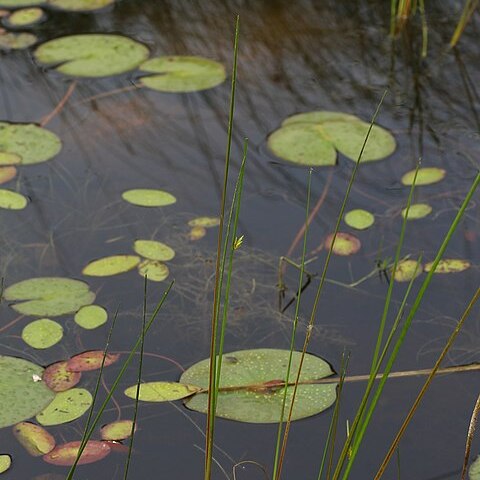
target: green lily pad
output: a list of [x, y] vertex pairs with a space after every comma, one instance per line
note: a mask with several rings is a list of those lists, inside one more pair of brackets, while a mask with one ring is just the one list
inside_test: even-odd
[[108, 314], [106, 310], [102, 307], [97, 305], [88, 305], [83, 307], [76, 313], [74, 317], [74, 321], [80, 326], [85, 329], [89, 330], [97, 328], [103, 325], [107, 322], [108, 318]]
[[335, 121], [360, 121], [360, 119], [353, 115], [340, 112], [324, 111], [312, 111], [293, 115], [289, 117], [282, 122], [282, 126], [292, 125], [298, 123], [312, 123], [316, 124], [321, 123]]
[[136, 267], [141, 261], [140, 257], [132, 255], [114, 255], [92, 261], [83, 269], [82, 273], [85, 275], [102, 277], [115, 275], [127, 272]]
[[167, 266], [161, 262], [153, 260], [145, 260], [139, 264], [138, 268], [138, 272], [142, 277], [146, 276], [148, 280], [158, 282], [164, 281], [169, 275], [169, 270]]
[[129, 420], [118, 420], [105, 425], [101, 428], [100, 433], [102, 440], [119, 442], [128, 438], [131, 436], [133, 428], [133, 421]]
[[197, 241], [204, 237], [206, 237], [205, 236], [207, 232], [206, 228], [202, 226], [196, 226], [192, 227], [188, 235], [189, 240], [193, 241]]
[[60, 392], [68, 390], [72, 388], [79, 383], [81, 376], [81, 372], [73, 372], [68, 369], [68, 362], [64, 361], [57, 362], [48, 366], [43, 373], [42, 378], [48, 387], [55, 392]]
[[303, 123], [285, 126], [275, 131], [268, 137], [268, 147], [276, 156], [293, 163], [305, 166], [331, 166], [335, 165], [337, 155], [333, 144], [322, 135], [317, 124]]
[[[175, 382], [165, 382], [159, 381], [157, 382], [149, 382], [140, 384], [139, 395], [139, 400], [147, 402], [162, 402], [178, 400], [191, 396], [201, 390], [201, 387]], [[125, 395], [130, 398], [136, 399], [137, 391], [137, 385], [133, 385], [125, 390]]]
[[39, 5], [45, 2], [45, 0], [0, 0], [0, 8], [14, 8], [30, 6], [35, 5]]
[[35, 50], [34, 54], [37, 61], [43, 64], [55, 67], [57, 71], [67, 75], [82, 77], [103, 77], [123, 73], [134, 69], [149, 56], [148, 48], [142, 44], [124, 36], [109, 34], [84, 34], [82, 35], [74, 35], [58, 38], [44, 43]]
[[[433, 184], [442, 181], [446, 174], [446, 172], [444, 169], [433, 167], [429, 167], [425, 168], [419, 168], [418, 170], [417, 177], [415, 183], [416, 186]], [[416, 170], [411, 170], [402, 176], [401, 182], [403, 185], [412, 186], [415, 175]]]
[[134, 205], [146, 207], [158, 207], [170, 205], [176, 203], [176, 198], [169, 193], [161, 190], [151, 189], [132, 189], [122, 193], [122, 198], [126, 201]]
[[106, 354], [102, 351], [98, 350], [91, 350], [71, 357], [67, 362], [67, 369], [74, 372], [90, 371], [100, 369], [103, 363], [103, 367], [107, 367], [118, 361], [120, 354]]
[[5, 189], [0, 189], [0, 208], [8, 209], [13, 210], [20, 210], [25, 208], [28, 203], [28, 199], [20, 193]]
[[152, 58], [141, 65], [140, 70], [158, 75], [146, 76], [142, 78], [142, 83], [150, 88], [164, 92], [190, 92], [199, 91], [212, 88], [224, 82], [226, 78], [225, 68], [221, 63], [201, 57], [187, 56], [166, 56], [164, 57]]
[[348, 233], [338, 232], [336, 236], [335, 241], [332, 248], [333, 239], [334, 235], [329, 233], [324, 243], [326, 249], [331, 249], [334, 254], [342, 256], [347, 256], [352, 255], [358, 252], [361, 247], [361, 243], [359, 239], [352, 235]]
[[44, 409], [53, 400], [55, 393], [48, 388], [44, 382], [38, 379], [42, 377], [43, 368], [26, 360], [18, 358], [5, 356], [0, 356], [0, 404], [2, 407], [0, 410], [0, 428], [17, 424], [32, 417]]
[[[82, 441], [75, 441], [58, 446], [48, 454], [44, 455], [43, 460], [48, 463], [58, 466], [72, 466], [76, 461]], [[103, 459], [111, 452], [111, 448], [108, 442], [89, 440], [86, 444], [84, 449], [78, 462], [78, 465], [81, 465], [93, 463]]]
[[59, 342], [63, 337], [63, 327], [57, 322], [45, 318], [33, 321], [24, 328], [22, 332], [22, 338], [30, 347], [37, 349], [47, 349]]
[[[0, 151], [2, 155], [0, 162], [3, 164], [11, 163], [34, 164], [46, 161], [52, 158], [59, 153], [62, 145], [60, 139], [53, 133], [46, 129], [33, 124], [17, 124], [4, 122], [0, 122]], [[17, 162], [19, 156], [21, 161]]]
[[469, 477], [470, 480], [480, 480], [480, 454], [470, 466], [468, 471]]
[[[414, 220], [424, 218], [432, 212], [432, 208], [430, 205], [423, 203], [416, 204], [411, 204], [408, 213], [408, 220]], [[407, 212], [406, 208], [402, 210], [402, 216], [404, 219]]]
[[43, 316], [58, 316], [75, 312], [80, 308], [85, 305], [91, 304], [95, 298], [95, 294], [90, 291], [88, 284], [80, 281], [67, 278], [57, 277], [40, 277], [22, 281], [7, 288], [4, 292], [4, 296], [5, 300], [19, 302], [11, 305], [13, 309], [24, 315]]
[[[456, 273], [464, 271], [468, 269], [471, 265], [468, 260], [458, 259], [442, 259], [438, 264], [435, 270], [435, 273]], [[425, 272], [429, 272], [434, 262], [430, 262], [425, 264], [424, 269]]]
[[91, 11], [100, 9], [113, 4], [116, 0], [48, 0], [48, 4], [59, 9], [69, 11]]
[[20, 422], [13, 427], [13, 433], [18, 442], [25, 448], [30, 455], [37, 457], [48, 453], [54, 449], [56, 444], [54, 437], [41, 426], [28, 422]]
[[373, 225], [375, 220], [374, 215], [367, 211], [362, 209], [357, 209], [349, 211], [345, 215], [344, 220], [347, 225], [358, 230], [363, 230], [367, 229]]
[[134, 249], [137, 254], [145, 258], [152, 260], [164, 261], [168, 261], [174, 258], [175, 252], [172, 248], [165, 244], [157, 241], [145, 240], [136, 240], [134, 243]]
[[199, 227], [210, 228], [218, 226], [220, 223], [220, 218], [216, 217], [198, 217], [194, 219], [193, 219], [188, 222], [189, 227]]
[[6, 454], [0, 454], [0, 474], [4, 473], [10, 469], [12, 463], [12, 459], [10, 455]]
[[[0, 165], [16, 165], [21, 163], [22, 159], [19, 155], [12, 153], [0, 151]], [[1, 122], [0, 125], [2, 125]]]
[[44, 410], [37, 414], [36, 419], [41, 425], [48, 426], [64, 424], [80, 418], [92, 405], [93, 399], [89, 391], [82, 388], [74, 388], [67, 391], [57, 393], [53, 400]]
[[407, 260], [402, 261], [398, 262], [394, 277], [394, 280], [398, 282], [408, 282], [417, 277], [422, 273], [423, 269], [421, 264], [414, 260]]
[[32, 8], [26, 8], [14, 11], [5, 21], [6, 25], [10, 27], [22, 27], [32, 25], [37, 23], [43, 19], [44, 15], [44, 11], [40, 8], [34, 7]]
[[25, 49], [33, 45], [37, 42], [37, 38], [34, 34], [22, 32], [18, 33], [8, 32], [10, 33], [6, 33], [0, 34], [0, 49], [7, 50], [16, 50]]
[[6, 166], [4, 167], [0, 167], [0, 184], [6, 183], [13, 179], [16, 175], [17, 173], [17, 169], [13, 166]]
[[[279, 421], [285, 387], [279, 386], [285, 377], [289, 354], [289, 350], [265, 349], [256, 349], [233, 352], [224, 355], [220, 383], [220, 388], [233, 387], [230, 391], [219, 391], [216, 416], [233, 420], [254, 423], [275, 423]], [[334, 374], [329, 364], [322, 359], [308, 353], [305, 357], [294, 406], [292, 419], [296, 420], [314, 415], [328, 408], [335, 402], [337, 383], [315, 384], [314, 381]], [[205, 359], [186, 370], [179, 379], [181, 383], [207, 388], [209, 383], [209, 359]], [[188, 408], [204, 413], [208, 412], [208, 393], [198, 393], [184, 402]], [[292, 366], [288, 382], [295, 382], [302, 352], [293, 352]], [[287, 386], [287, 413], [291, 403], [293, 386]]]

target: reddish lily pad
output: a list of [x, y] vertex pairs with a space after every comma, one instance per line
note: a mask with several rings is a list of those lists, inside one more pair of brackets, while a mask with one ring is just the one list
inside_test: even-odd
[[97, 350], [93, 351], [88, 351], [74, 356], [67, 361], [67, 369], [73, 372], [78, 372], [96, 370], [101, 368], [104, 356], [105, 356], [104, 367], [109, 366], [114, 363], [119, 359], [120, 355], [118, 354], [105, 354], [103, 351]]
[[326, 239], [324, 244], [327, 249], [332, 249], [332, 253], [337, 255], [344, 256], [352, 255], [356, 253], [360, 250], [361, 246], [360, 240], [356, 237], [348, 233], [338, 232], [336, 236], [335, 241], [332, 248], [333, 239], [334, 235], [332, 234], [328, 235]]
[[[58, 446], [43, 457], [44, 461], [51, 464], [59, 466], [69, 466], [73, 465], [77, 457], [81, 443], [80, 441], [75, 441]], [[93, 463], [103, 459], [109, 454], [111, 450], [110, 446], [107, 442], [90, 440], [86, 444], [85, 448], [78, 462], [78, 465]]]
[[13, 433], [18, 442], [26, 449], [29, 454], [36, 457], [47, 454], [55, 448], [56, 443], [54, 437], [46, 430], [41, 426], [28, 422], [21, 422], [13, 427]]
[[81, 373], [68, 370], [68, 362], [64, 361], [61, 361], [48, 366], [45, 370], [42, 377], [47, 386], [52, 390], [56, 392], [60, 392], [68, 390], [78, 384], [81, 378]]
[[0, 167], [0, 184], [6, 183], [13, 179], [16, 175], [17, 173], [17, 169], [13, 166], [6, 166], [4, 167]]
[[101, 428], [100, 433], [102, 439], [108, 441], [121, 441], [126, 439], [130, 437], [132, 432], [133, 421], [129, 420], [119, 420], [105, 425]]

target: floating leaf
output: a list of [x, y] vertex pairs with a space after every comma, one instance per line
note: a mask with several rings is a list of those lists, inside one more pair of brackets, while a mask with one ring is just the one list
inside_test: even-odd
[[164, 56], [150, 59], [141, 65], [140, 70], [146, 72], [157, 74], [157, 75], [146, 76], [142, 78], [142, 83], [148, 87], [157, 90], [165, 92], [190, 92], [203, 90], [212, 88], [224, 82], [226, 78], [225, 68], [221, 63], [201, 57], [187, 56]]
[[83, 269], [82, 274], [90, 276], [97, 276], [102, 277], [115, 275], [127, 272], [136, 267], [141, 261], [140, 257], [132, 255], [112, 255], [114, 256], [105, 257], [91, 262]]
[[17, 424], [32, 417], [45, 408], [53, 399], [55, 395], [46, 385], [43, 381], [36, 381], [35, 379], [42, 376], [43, 368], [26, 360], [18, 358], [5, 356], [0, 356], [0, 428]]
[[[53, 133], [46, 129], [33, 124], [17, 124], [4, 122], [0, 122], [0, 150], [3, 156], [0, 161], [1, 164], [19, 163], [16, 161], [20, 156], [21, 164], [34, 164], [46, 161], [52, 158], [59, 153], [62, 145], [60, 139]], [[10, 155], [10, 160], [7, 159]]]
[[73, 11], [91, 11], [100, 9], [113, 4], [115, 0], [48, 0], [48, 4], [52, 6], [62, 10]]
[[373, 225], [375, 220], [374, 216], [369, 212], [365, 210], [361, 209], [357, 209], [349, 211], [345, 215], [344, 220], [347, 225], [351, 227], [356, 229], [361, 230], [367, 229]]
[[[417, 177], [415, 183], [416, 186], [433, 184], [442, 181], [446, 174], [446, 172], [444, 169], [433, 167], [429, 167], [425, 168], [419, 168], [418, 170]], [[411, 170], [402, 176], [401, 182], [403, 185], [412, 186], [415, 175], [416, 170]]]
[[405, 260], [398, 262], [394, 277], [395, 281], [400, 282], [408, 282], [417, 277], [422, 273], [422, 266], [416, 260]]
[[468, 471], [470, 480], [480, 480], [480, 454], [470, 466]]
[[22, 338], [30, 347], [37, 349], [47, 349], [59, 342], [63, 336], [63, 327], [56, 322], [46, 318], [33, 321], [25, 327], [22, 332]]
[[194, 219], [193, 219], [188, 222], [189, 227], [200, 227], [209, 228], [218, 226], [220, 223], [220, 218], [216, 217], [198, 217]]
[[129, 420], [119, 420], [105, 425], [101, 428], [100, 433], [102, 440], [111, 441], [121, 441], [126, 439], [130, 437], [132, 433], [133, 421]]
[[207, 232], [205, 227], [199, 226], [194, 226], [196, 227], [192, 227], [189, 233], [189, 240], [193, 241], [197, 241], [204, 237], [205, 236]]
[[[423, 218], [428, 215], [432, 212], [432, 208], [430, 205], [423, 203], [419, 203], [417, 204], [411, 204], [408, 213], [408, 220], [414, 220]], [[402, 216], [404, 219], [407, 212], [406, 208], [402, 210]]]
[[133, 247], [136, 253], [141, 256], [148, 259], [162, 261], [168, 261], [174, 258], [175, 254], [175, 251], [167, 245], [163, 243], [155, 241], [147, 240], [136, 240]]
[[36, 419], [42, 425], [47, 426], [58, 425], [70, 422], [79, 418], [89, 409], [92, 404], [93, 400], [92, 396], [89, 391], [82, 388], [73, 388], [67, 391], [57, 393], [53, 400], [44, 410], [37, 414]]
[[[468, 260], [458, 259], [441, 259], [436, 268], [435, 273], [456, 273], [461, 272], [468, 269], [471, 265]], [[424, 269], [425, 272], [429, 272], [434, 262], [430, 262], [425, 264]]]
[[95, 294], [89, 290], [88, 284], [80, 281], [67, 278], [57, 277], [40, 277], [22, 281], [7, 288], [4, 293], [4, 298], [8, 301], [13, 301], [22, 302], [11, 305], [12, 308], [25, 315], [44, 316], [58, 316], [75, 312], [80, 308], [85, 305], [91, 304], [95, 298]]
[[68, 390], [78, 384], [81, 378], [81, 373], [68, 370], [68, 362], [62, 361], [50, 365], [44, 370], [42, 378], [48, 387], [55, 392], [60, 392]]
[[34, 7], [35, 8], [26, 8], [17, 10], [12, 13], [7, 19], [5, 23], [10, 27], [21, 27], [35, 24], [39, 22], [44, 17], [44, 13], [42, 9]]
[[4, 473], [10, 469], [12, 463], [12, 459], [10, 455], [6, 454], [0, 454], [0, 474]]
[[358, 252], [361, 247], [361, 243], [359, 239], [352, 235], [347, 233], [338, 232], [335, 239], [335, 242], [332, 248], [332, 244], [334, 235], [332, 234], [328, 235], [326, 239], [324, 244], [327, 249], [332, 249], [332, 250], [334, 254], [344, 256], [352, 255]]
[[[284, 389], [281, 379], [285, 378], [289, 354], [289, 350], [263, 349], [232, 352], [224, 355], [220, 383], [220, 388], [231, 387], [238, 388], [228, 391], [220, 391], [218, 395], [217, 415], [228, 419], [254, 423], [275, 423], [279, 421], [282, 408]], [[322, 359], [310, 354], [306, 354], [303, 365], [293, 411], [292, 419], [296, 420], [320, 413], [334, 403], [336, 398], [336, 383], [322, 384], [314, 384], [313, 381], [333, 375], [330, 365]], [[209, 386], [209, 359], [205, 359], [189, 368], [180, 378], [180, 382], [205, 388]], [[187, 400], [186, 407], [206, 414], [208, 410], [208, 393], [199, 393]], [[293, 352], [292, 363], [289, 382], [295, 382], [302, 352]], [[287, 386], [286, 412], [290, 407], [293, 390], [293, 386]]]
[[159, 282], [163, 281], [167, 278], [169, 274], [169, 270], [167, 266], [159, 261], [151, 260], [145, 260], [139, 264], [138, 269], [138, 273], [143, 277], [147, 277], [148, 280], [153, 281]]
[[170, 205], [176, 203], [176, 198], [169, 193], [161, 190], [151, 189], [134, 189], [123, 192], [122, 197], [124, 200], [134, 205], [146, 207], [158, 207]]
[[[5, 151], [0, 151], [0, 165], [15, 165], [21, 163], [22, 159], [20, 156], [14, 153], [4, 152]], [[2, 125], [1, 122], [0, 125]]]
[[58, 38], [44, 43], [35, 50], [34, 55], [40, 63], [56, 67], [57, 71], [67, 75], [82, 77], [103, 77], [123, 73], [135, 68], [148, 57], [149, 51], [144, 45], [129, 38], [120, 35], [106, 34], [85, 34], [81, 35], [74, 35]]
[[20, 422], [13, 427], [13, 433], [18, 442], [27, 450], [30, 455], [35, 456], [41, 456], [50, 452], [55, 448], [56, 443], [54, 437], [42, 427], [29, 422]]
[[0, 167], [0, 184], [6, 183], [13, 179], [16, 175], [17, 173], [17, 169], [13, 166], [7, 166], [5, 167]]
[[[179, 400], [191, 396], [202, 389], [193, 385], [175, 382], [165, 382], [160, 381], [156, 382], [140, 383], [139, 396], [139, 400], [150, 402], [161, 402]], [[133, 385], [125, 390], [125, 395], [130, 398], [135, 399], [137, 394], [137, 385]]]
[[15, 50], [24, 49], [29, 47], [33, 45], [37, 42], [37, 38], [34, 34], [28, 33], [6, 33], [0, 34], [0, 49], [7, 50]]
[[98, 350], [92, 350], [74, 356], [67, 361], [67, 369], [74, 372], [89, 371], [99, 369], [101, 368], [104, 356], [105, 356], [104, 367], [108, 367], [114, 363], [120, 358], [119, 354], [106, 354], [102, 351]]
[[312, 111], [293, 115], [289, 117], [282, 122], [282, 126], [285, 126], [300, 123], [312, 123], [316, 124], [321, 123], [335, 121], [360, 121], [360, 119], [353, 115], [340, 112], [324, 111]]
[[0, 0], [0, 7], [3, 8], [15, 8], [41, 4], [45, 2], [45, 0]]
[[307, 123], [303, 123], [285, 126], [272, 133], [268, 138], [268, 147], [276, 156], [293, 163], [308, 166], [330, 166], [335, 165], [337, 155], [333, 144], [321, 135], [318, 125]]
[[76, 313], [74, 317], [74, 321], [80, 326], [85, 329], [93, 329], [97, 328], [101, 326], [107, 322], [108, 316], [107, 311], [103, 307], [96, 305], [88, 305], [83, 307]]
[[0, 189], [0, 208], [15, 210], [19, 210], [23, 209], [27, 206], [28, 202], [27, 198], [21, 194], [10, 190], [4, 189]]
[[[60, 445], [43, 457], [44, 461], [51, 464], [59, 466], [70, 466], [74, 464], [77, 458], [80, 449], [81, 441], [75, 441]], [[89, 464], [103, 459], [110, 453], [111, 449], [108, 443], [99, 441], [89, 440], [86, 444], [84, 449], [78, 462], [78, 465]]]

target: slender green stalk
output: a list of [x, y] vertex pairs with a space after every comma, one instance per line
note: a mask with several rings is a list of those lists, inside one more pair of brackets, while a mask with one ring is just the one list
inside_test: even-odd
[[451, 48], [455, 47], [464, 31], [467, 24], [473, 15], [475, 10], [479, 4], [479, 0], [466, 0], [462, 13], [453, 35], [450, 41], [450, 46]]
[[467, 472], [472, 443], [478, 420], [480, 413], [480, 394], [477, 398], [472, 414], [468, 430], [465, 449], [464, 460], [462, 468], [461, 480], [465, 480]]
[[428, 47], [428, 25], [426, 19], [424, 0], [419, 0], [419, 7], [422, 25], [422, 58], [426, 58], [427, 57]]

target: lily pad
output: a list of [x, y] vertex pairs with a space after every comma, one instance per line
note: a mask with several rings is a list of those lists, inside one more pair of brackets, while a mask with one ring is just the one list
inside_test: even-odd
[[24, 328], [22, 332], [22, 338], [30, 347], [37, 349], [46, 349], [58, 343], [63, 337], [63, 327], [58, 323], [46, 318], [33, 321]]
[[[471, 265], [468, 260], [458, 259], [442, 259], [438, 264], [435, 270], [435, 273], [456, 273], [464, 271], [468, 269]], [[425, 272], [429, 272], [434, 262], [430, 262], [425, 264], [424, 269]]]
[[37, 42], [37, 38], [34, 34], [22, 32], [18, 33], [8, 32], [10, 33], [6, 33], [0, 34], [0, 49], [7, 50], [16, 50], [25, 49], [33, 45]]
[[140, 70], [158, 75], [146, 76], [142, 78], [142, 83], [150, 88], [164, 92], [190, 92], [199, 91], [212, 88], [224, 82], [226, 78], [225, 68], [221, 63], [201, 57], [187, 56], [166, 56], [164, 57], [152, 58], [141, 65]]
[[468, 472], [470, 480], [480, 480], [480, 454], [472, 463], [469, 468]]
[[[55, 134], [46, 129], [33, 124], [17, 124], [4, 122], [0, 122], [0, 163], [5, 164], [21, 163], [22, 164], [34, 164], [46, 161], [58, 154], [61, 149], [61, 141]], [[20, 156], [20, 162], [17, 161]]]
[[0, 7], [3, 8], [13, 8], [24, 7], [33, 5], [37, 5], [41, 4], [45, 2], [45, 0], [0, 0]]
[[[114, 363], [119, 359], [119, 354], [104, 354], [104, 352], [99, 350], [92, 350], [74, 356], [67, 361], [67, 369], [74, 372], [90, 371], [100, 369], [103, 363], [104, 367], [108, 367]], [[103, 361], [103, 359], [105, 355], [105, 360]]]
[[13, 427], [13, 433], [18, 442], [26, 449], [29, 454], [35, 457], [45, 455], [54, 449], [56, 444], [54, 437], [41, 426], [28, 422], [21, 422]]
[[206, 237], [205, 236], [207, 232], [206, 228], [201, 226], [194, 226], [196, 227], [192, 227], [188, 235], [189, 240], [193, 241], [197, 241], [204, 237]]
[[13, 179], [16, 175], [17, 173], [17, 169], [13, 166], [7, 166], [5, 167], [0, 167], [0, 184], [6, 183]]
[[124, 200], [134, 205], [146, 207], [158, 207], [170, 205], [176, 203], [176, 198], [169, 193], [161, 190], [151, 189], [134, 189], [123, 192], [122, 197]]
[[32, 417], [44, 409], [53, 400], [55, 393], [49, 389], [43, 381], [37, 381], [37, 378], [42, 376], [43, 368], [26, 360], [18, 358], [5, 356], [0, 356], [0, 405], [2, 406], [0, 410], [0, 428], [17, 424]]
[[118, 442], [126, 439], [130, 437], [132, 433], [133, 421], [129, 420], [119, 420], [105, 425], [101, 428], [100, 433], [102, 440], [111, 441], [116, 441]]
[[289, 117], [282, 122], [282, 126], [285, 126], [300, 123], [312, 123], [316, 124], [321, 123], [335, 121], [360, 121], [360, 119], [353, 115], [340, 112], [324, 111], [312, 111], [293, 115]]
[[69, 11], [91, 11], [100, 9], [113, 4], [116, 0], [48, 0], [48, 4], [59, 9]]
[[138, 272], [142, 277], [146, 276], [148, 280], [158, 282], [164, 281], [169, 275], [169, 270], [167, 266], [161, 262], [153, 260], [145, 260], [139, 264], [138, 268]]
[[220, 223], [220, 218], [216, 217], [198, 217], [194, 219], [193, 219], [188, 222], [189, 227], [200, 227], [209, 228], [218, 226]]
[[74, 372], [68, 369], [68, 364], [65, 360], [60, 362], [57, 362], [48, 366], [43, 373], [42, 378], [48, 387], [55, 392], [60, 392], [69, 390], [79, 383], [81, 376], [81, 372]]
[[[284, 391], [281, 380], [285, 377], [289, 354], [289, 350], [265, 349], [256, 349], [233, 352], [224, 355], [220, 383], [220, 388], [235, 387], [229, 391], [220, 391], [218, 396], [217, 416], [233, 420], [254, 423], [274, 423], [279, 422]], [[305, 357], [292, 416], [294, 420], [311, 416], [321, 412], [333, 404], [336, 398], [336, 383], [322, 384], [314, 384], [315, 380], [327, 377], [334, 373], [329, 364], [322, 359], [308, 353]], [[209, 383], [209, 359], [205, 359], [189, 368], [180, 378], [181, 383], [207, 388]], [[206, 414], [208, 408], [208, 393], [199, 393], [187, 400], [186, 407]], [[293, 352], [292, 365], [289, 382], [295, 381], [302, 352]], [[291, 402], [293, 386], [287, 386], [287, 412]]]
[[423, 269], [421, 264], [414, 260], [407, 259], [402, 261], [398, 262], [394, 277], [394, 280], [398, 282], [408, 282], [417, 277], [422, 273]]
[[114, 255], [112, 256], [106, 257], [92, 261], [83, 269], [82, 273], [85, 275], [102, 277], [115, 275], [127, 272], [136, 267], [141, 261], [140, 257], [132, 255]]
[[[157, 382], [149, 382], [140, 384], [139, 395], [139, 400], [147, 402], [162, 402], [178, 400], [191, 396], [201, 390], [201, 387], [175, 382], [165, 382], [159, 381]], [[125, 395], [130, 398], [136, 399], [137, 391], [137, 385], [133, 385], [125, 390]]]
[[149, 53], [148, 48], [142, 44], [124, 36], [109, 34], [84, 34], [82, 35], [74, 35], [58, 38], [44, 43], [35, 50], [34, 54], [37, 61], [43, 64], [55, 67], [57, 71], [67, 75], [82, 77], [103, 77], [123, 73], [134, 69], [148, 57]]
[[326, 249], [332, 249], [333, 253], [337, 255], [344, 256], [352, 255], [358, 252], [361, 247], [361, 243], [359, 239], [352, 235], [348, 233], [338, 232], [336, 236], [335, 241], [332, 248], [333, 239], [334, 235], [332, 234], [328, 235], [324, 243]]
[[22, 281], [7, 288], [4, 292], [4, 296], [5, 300], [19, 302], [11, 305], [13, 309], [25, 315], [42, 316], [58, 316], [75, 312], [80, 308], [85, 305], [91, 304], [95, 298], [95, 294], [89, 290], [88, 284], [77, 280], [59, 277], [39, 277]]
[[31, 8], [27, 8], [21, 9], [15, 11], [6, 19], [5, 24], [10, 27], [22, 27], [32, 25], [37, 23], [43, 19], [44, 15], [44, 11], [40, 8], [35, 7]]
[[[428, 167], [424, 168], [419, 168], [418, 170], [417, 177], [415, 183], [416, 186], [427, 185], [437, 183], [444, 179], [446, 172], [444, 169], [433, 167]], [[411, 170], [402, 176], [401, 182], [403, 185], [412, 186], [415, 175], [416, 170]]]
[[[82, 441], [76, 441], [60, 445], [43, 457], [44, 461], [50, 464], [61, 466], [72, 466], [75, 462], [79, 452]], [[93, 463], [103, 459], [112, 451], [108, 443], [108, 442], [89, 440], [86, 445], [78, 462], [78, 465], [81, 465]]]
[[363, 230], [367, 229], [373, 225], [375, 220], [374, 215], [367, 211], [362, 209], [357, 209], [349, 211], [345, 215], [344, 220], [347, 225], [358, 230]]
[[145, 258], [152, 260], [164, 261], [168, 261], [174, 258], [175, 252], [172, 248], [165, 244], [160, 242], [148, 240], [136, 240], [134, 243], [134, 249], [137, 254]]
[[107, 322], [108, 318], [107, 311], [103, 307], [96, 305], [88, 305], [81, 308], [74, 316], [74, 320], [77, 324], [83, 328], [88, 330], [97, 328], [103, 325]]
[[57, 393], [53, 400], [44, 410], [37, 414], [36, 419], [41, 425], [48, 426], [64, 424], [70, 422], [79, 418], [89, 409], [92, 404], [93, 398], [89, 391], [82, 388], [74, 388], [67, 391]]
[[0, 474], [4, 473], [10, 469], [12, 463], [12, 459], [10, 455], [6, 454], [0, 454]]
[[[411, 204], [408, 213], [408, 220], [414, 220], [424, 218], [432, 212], [432, 208], [430, 205], [423, 203], [416, 204]], [[402, 216], [404, 219], [407, 212], [406, 208], [402, 210]]]
[[8, 209], [13, 210], [21, 210], [25, 208], [28, 203], [28, 199], [20, 193], [5, 189], [0, 189], [0, 208]]

